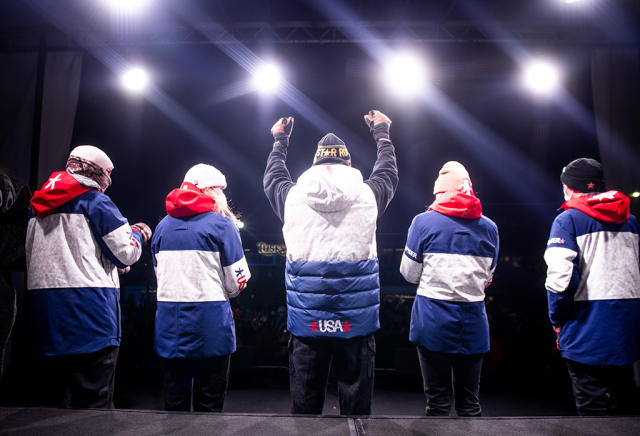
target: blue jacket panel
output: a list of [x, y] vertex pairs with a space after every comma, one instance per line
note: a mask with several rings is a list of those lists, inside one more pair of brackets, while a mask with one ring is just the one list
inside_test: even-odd
[[456, 354], [480, 354], [489, 351], [489, 327], [484, 302], [452, 302], [439, 300], [417, 295], [413, 305], [411, 319], [409, 338], [411, 342], [418, 344], [432, 351]]
[[232, 311], [227, 301], [212, 301], [211, 302], [189, 303], [158, 302], [156, 315], [155, 338], [155, 348], [158, 355], [164, 358], [204, 358], [232, 354], [236, 350], [235, 327]]
[[95, 352], [109, 346], [119, 346], [121, 341], [119, 289], [109, 288], [69, 288], [67, 289], [46, 289], [29, 291], [28, 317], [31, 321], [31, 327], [35, 350], [41, 355], [52, 356], [71, 354], [86, 354]]
[[[309, 337], [335, 337], [348, 338], [368, 335], [378, 330], [379, 292], [378, 263], [376, 258], [370, 260], [350, 262], [345, 261], [335, 262], [296, 262], [287, 260], [285, 279], [287, 293], [288, 317], [288, 328], [294, 336]], [[335, 329], [326, 329], [327, 321], [335, 325]]]

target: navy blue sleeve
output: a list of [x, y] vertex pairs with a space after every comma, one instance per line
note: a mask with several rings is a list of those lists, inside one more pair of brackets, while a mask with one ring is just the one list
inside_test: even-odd
[[284, 221], [284, 206], [289, 190], [295, 185], [286, 166], [286, 160], [288, 143], [288, 139], [281, 138], [276, 141], [268, 158], [263, 179], [263, 185], [265, 194], [276, 215], [282, 221]]
[[381, 138], [377, 140], [377, 158], [370, 176], [365, 182], [372, 190], [376, 199], [378, 210], [378, 217], [382, 215], [393, 198], [397, 187], [399, 178], [395, 152], [393, 144], [388, 138]]
[[150, 244], [150, 248], [151, 250], [153, 263], [154, 267], [157, 267], [157, 259], [156, 255], [157, 255], [160, 249], [162, 234], [163, 223], [164, 219], [156, 226]]

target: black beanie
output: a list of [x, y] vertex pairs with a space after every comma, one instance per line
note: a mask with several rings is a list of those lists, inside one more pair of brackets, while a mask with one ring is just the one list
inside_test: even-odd
[[318, 143], [318, 147], [314, 158], [313, 165], [334, 163], [339, 164], [343, 164], [351, 166], [351, 157], [344, 142], [333, 133], [327, 133]]
[[602, 165], [596, 160], [588, 158], [579, 158], [569, 163], [563, 170], [560, 177], [562, 182], [571, 189], [581, 193], [596, 192], [601, 192], [605, 190]]

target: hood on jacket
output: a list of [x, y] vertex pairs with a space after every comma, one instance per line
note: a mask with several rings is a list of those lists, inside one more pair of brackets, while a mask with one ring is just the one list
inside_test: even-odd
[[50, 177], [40, 190], [36, 191], [31, 200], [31, 205], [36, 217], [41, 218], [53, 213], [62, 206], [76, 197], [94, 188], [84, 186], [70, 174], [65, 171], [53, 172]]
[[481, 202], [472, 192], [468, 194], [458, 191], [448, 191], [439, 195], [434, 202], [430, 205], [428, 209], [450, 216], [469, 219], [476, 219], [481, 217], [482, 211]]
[[191, 183], [187, 182], [183, 182], [180, 188], [173, 189], [166, 197], [165, 203], [167, 214], [173, 217], [184, 217], [191, 216], [205, 212], [210, 212], [214, 211], [216, 203], [214, 199], [204, 194], [198, 187]]
[[314, 165], [303, 173], [297, 181], [297, 185], [305, 195], [305, 201], [307, 205], [315, 210], [322, 212], [336, 212], [345, 209], [350, 206], [358, 200], [363, 182], [363, 177], [359, 170], [341, 164], [329, 165]]
[[624, 222], [629, 218], [630, 210], [630, 199], [625, 195], [618, 191], [609, 191], [593, 195], [585, 195], [572, 198], [564, 203], [560, 208], [565, 210], [572, 209], [577, 209], [598, 220], [609, 223], [619, 224]]

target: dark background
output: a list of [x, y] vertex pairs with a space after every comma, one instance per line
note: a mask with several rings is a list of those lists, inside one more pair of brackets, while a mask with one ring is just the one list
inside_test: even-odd
[[[361, 118], [370, 108], [380, 109], [392, 119], [391, 135], [397, 152], [400, 180], [396, 195], [378, 224], [378, 247], [381, 269], [381, 329], [377, 335], [378, 388], [419, 391], [421, 382], [414, 349], [407, 339], [412, 298], [416, 290], [401, 278], [398, 269], [409, 223], [433, 201], [432, 188], [439, 169], [449, 159], [466, 165], [485, 214], [497, 223], [500, 233], [500, 258], [493, 284], [487, 291], [487, 311], [490, 318], [492, 349], [485, 360], [483, 392], [517, 391], [569, 398], [569, 387], [546, 315], [545, 266], [542, 258], [549, 227], [563, 199], [559, 175], [563, 165], [578, 157], [600, 158], [593, 114], [591, 54], [594, 47], [638, 47], [637, 3], [594, 0], [578, 10], [549, 1], [355, 1], [339, 2], [215, 1], [158, 1], [148, 16], [132, 19], [106, 15], [94, 1], [25, 2], [3, 1], [0, 37], [5, 51], [27, 50], [44, 34], [51, 47], [80, 49], [85, 53], [72, 141], [63, 147], [92, 143], [106, 151], [114, 163], [113, 184], [107, 192], [130, 222], [144, 221], [153, 228], [164, 215], [164, 196], [177, 186], [190, 166], [202, 162], [217, 166], [228, 178], [227, 196], [247, 226], [241, 232], [253, 276], [247, 289], [233, 303], [239, 348], [232, 361], [231, 387], [272, 385], [286, 387], [286, 313], [283, 288], [284, 257], [258, 254], [257, 243], [282, 244], [281, 226], [262, 192], [262, 173], [271, 146], [270, 127], [281, 115], [296, 117], [287, 164], [295, 180], [311, 163], [318, 139], [330, 130], [343, 139], [351, 152], [353, 165], [368, 176], [375, 160], [375, 144]], [[156, 284], [148, 248], [142, 258], [122, 280], [123, 336], [117, 382], [117, 407], [142, 407], [136, 396], [145, 390], [159, 397], [161, 374], [152, 344]], [[408, 46], [428, 60], [436, 91], [404, 102], [389, 94], [378, 79], [380, 66], [385, 60], [383, 46], [394, 52]], [[242, 42], [241, 46], [264, 59], [277, 59], [282, 65], [289, 85], [282, 94], [268, 97], [244, 90], [250, 74], [228, 55], [241, 44], [213, 43], [203, 36], [212, 21], [224, 23]], [[521, 49], [529, 53], [543, 53], [559, 61], [564, 69], [564, 95], [591, 116], [579, 123], [560, 98], [544, 101], [523, 91], [518, 83], [519, 65], [512, 53]], [[152, 72], [153, 96], [129, 96], [118, 84], [118, 64], [105, 62], [107, 52], [144, 64]], [[347, 9], [354, 21], [335, 37], [298, 40], [277, 34], [278, 23], [308, 23], [310, 30], [344, 18]], [[404, 33], [407, 21], [433, 21], [445, 29], [421, 38]], [[380, 22], [381, 41], [354, 42], [359, 22]], [[3, 402], [21, 403], [20, 368], [14, 366], [12, 382], [5, 382]], [[248, 22], [268, 29], [263, 34], [245, 31]], [[458, 30], [467, 25], [468, 33], [449, 38], [444, 30]], [[51, 22], [62, 10], [65, 21]]]

